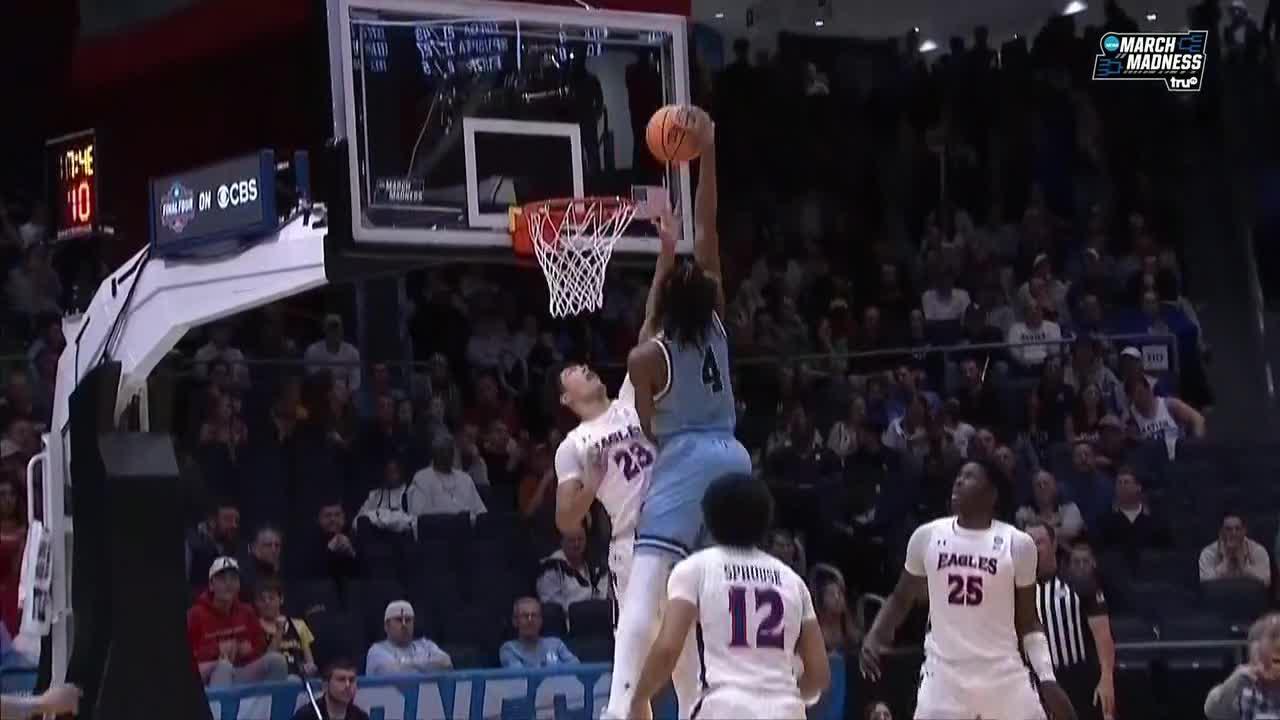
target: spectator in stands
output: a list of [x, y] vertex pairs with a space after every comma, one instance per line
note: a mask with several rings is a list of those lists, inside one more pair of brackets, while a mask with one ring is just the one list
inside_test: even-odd
[[307, 678], [315, 675], [317, 669], [312, 651], [315, 638], [305, 621], [298, 618], [289, 618], [283, 613], [284, 599], [283, 586], [277, 577], [260, 579], [254, 594], [254, 606], [266, 640], [268, 652], [275, 652], [283, 655], [288, 665], [288, 673], [299, 678]]
[[1093, 445], [1087, 442], [1078, 441], [1071, 445], [1071, 467], [1064, 471], [1062, 480], [1064, 494], [1073, 499], [1079, 508], [1087, 528], [1097, 528], [1099, 520], [1111, 511], [1114, 501], [1114, 482], [1099, 470]]
[[187, 534], [187, 550], [189, 558], [188, 576], [193, 587], [203, 586], [207, 579], [208, 571], [216, 558], [224, 556], [233, 557], [238, 553], [240, 513], [237, 507], [228, 500], [220, 500], [213, 508], [204, 521]]
[[473, 521], [479, 515], [488, 511], [471, 476], [454, 466], [457, 449], [452, 437], [445, 436], [436, 440], [432, 452], [432, 464], [415, 473], [408, 494], [408, 511], [412, 516], [422, 515], [468, 513]]
[[414, 492], [412, 485], [405, 485], [400, 463], [397, 459], [387, 459], [383, 466], [382, 486], [371, 491], [359, 511], [357, 517], [366, 517], [373, 527], [401, 535], [409, 534], [415, 532], [415, 516], [409, 511], [416, 501], [411, 496]]
[[986, 382], [986, 375], [988, 368], [979, 365], [977, 356], [969, 355], [960, 361], [960, 387], [957, 395], [960, 417], [976, 427], [994, 428], [1003, 426], [1003, 414], [1000, 408], [1000, 399], [995, 384]]
[[513, 607], [513, 625], [517, 632], [516, 639], [505, 642], [499, 650], [500, 665], [507, 669], [536, 669], [563, 664], [579, 664], [579, 660], [569, 649], [560, 638], [542, 636], [542, 606], [537, 598], [523, 597], [516, 600]]
[[311, 578], [333, 578], [340, 586], [348, 580], [357, 576], [361, 570], [358, 550], [347, 527], [346, 514], [340, 502], [328, 502], [322, 504], [317, 513], [316, 523], [310, 544], [304, 549], [295, 546], [294, 550], [301, 554], [300, 570], [303, 576]]
[[35, 243], [26, 249], [23, 262], [9, 272], [6, 288], [8, 293], [9, 306], [15, 312], [32, 319], [42, 313], [61, 315], [59, 300], [62, 293], [61, 281], [50, 260], [49, 249], [44, 243]]
[[1073, 430], [1071, 413], [1075, 403], [1075, 393], [1071, 386], [1064, 383], [1062, 362], [1059, 356], [1054, 355], [1047, 358], [1041, 368], [1040, 378], [1034, 391], [1039, 401], [1040, 422], [1047, 435], [1048, 444], [1060, 443], [1069, 439]]
[[952, 322], [961, 320], [972, 301], [967, 290], [955, 288], [955, 276], [953, 270], [948, 267], [940, 270], [936, 275], [936, 279], [932, 286], [921, 295], [921, 306], [924, 318], [928, 323], [943, 322]]
[[906, 406], [904, 414], [891, 421], [885, 431], [881, 442], [884, 447], [901, 453], [919, 456], [923, 456], [927, 449], [927, 428], [930, 421], [930, 411], [923, 396], [918, 394], [910, 399]]
[[294, 713], [291, 720], [369, 720], [369, 715], [354, 702], [358, 686], [358, 668], [355, 662], [345, 659], [337, 659], [329, 663], [324, 672], [324, 685], [323, 694], [315, 700], [321, 714], [316, 715], [316, 708], [309, 704], [305, 704]]
[[330, 314], [323, 319], [323, 339], [313, 343], [306, 348], [303, 358], [308, 367], [308, 372], [313, 373], [328, 370], [335, 380], [345, 380], [345, 387], [350, 392], [359, 391], [361, 384], [360, 354], [358, 350], [344, 339], [343, 321], [340, 315]]
[[514, 341], [509, 332], [506, 324], [500, 316], [493, 315], [479, 319], [476, 324], [476, 330], [468, 340], [466, 352], [466, 358], [472, 370], [481, 372], [498, 370], [503, 353], [513, 353], [515, 349]]
[[0, 618], [11, 637], [16, 637], [20, 628], [20, 615], [18, 605], [19, 583], [23, 556], [27, 535], [27, 510], [17, 478], [0, 473]]
[[893, 720], [893, 715], [888, 703], [880, 700], [872, 700], [866, 704], [863, 716], [863, 720]]
[[844, 575], [839, 569], [827, 564], [818, 564], [814, 569], [811, 581], [816, 611], [828, 652], [848, 654], [861, 643], [864, 634], [861, 619], [855, 616], [850, 607]]
[[827, 449], [834, 453], [839, 459], [843, 460], [858, 449], [858, 441], [860, 430], [867, 420], [867, 411], [865, 397], [859, 393], [854, 393], [850, 398], [847, 416], [833, 424], [827, 439]]
[[11, 369], [6, 380], [4, 396], [0, 400], [0, 419], [9, 418], [28, 421], [32, 423], [43, 422], [43, 418], [49, 416], [49, 408], [43, 408], [37, 407], [30, 379], [24, 369]]
[[233, 464], [249, 441], [249, 431], [247, 425], [236, 410], [239, 401], [228, 394], [221, 392], [211, 392], [206, 417], [200, 428], [198, 442], [198, 446], [222, 453]]
[[[409, 427], [413, 419], [410, 415], [410, 423], [403, 423], [397, 411], [397, 403], [391, 394], [383, 394], [376, 397], [373, 403], [373, 413], [364, 430], [359, 447], [361, 455], [373, 464], [377, 464], [389, 457], [410, 457], [416, 444]], [[411, 416], [412, 408], [410, 404], [409, 411]]]
[[67, 344], [62, 329], [62, 316], [54, 314], [46, 314], [37, 320], [35, 324], [37, 332], [36, 338], [27, 349], [28, 371], [35, 377], [39, 377], [41, 373], [38, 368], [38, 359], [41, 353], [47, 350], [51, 353], [55, 361]]
[[1068, 418], [1068, 434], [1067, 441], [1075, 443], [1097, 443], [1100, 438], [1102, 420], [1108, 410], [1098, 385], [1090, 383], [1077, 391], [1074, 405]]
[[227, 364], [231, 372], [231, 384], [238, 389], [248, 389], [250, 380], [244, 354], [241, 350], [230, 345], [232, 330], [230, 323], [223, 320], [210, 326], [208, 342], [197, 350], [193, 359], [195, 374], [201, 379], [208, 377], [209, 365], [216, 360]]
[[1280, 655], [1280, 614], [1272, 612], [1254, 622], [1248, 633], [1248, 661], [1239, 667], [1223, 682], [1211, 689], [1205, 700], [1203, 710], [1208, 720], [1261, 720], [1265, 717], [1280, 717], [1280, 665], [1275, 662], [1276, 655]]
[[268, 579], [278, 580], [281, 576], [281, 558], [283, 546], [283, 535], [279, 529], [270, 525], [264, 525], [258, 530], [249, 546], [248, 558], [241, 562], [242, 598], [251, 603], [256, 596], [259, 583]]
[[385, 362], [371, 364], [369, 371], [369, 383], [363, 387], [358, 395], [357, 407], [360, 417], [364, 419], [373, 417], [376, 412], [376, 404], [381, 397], [388, 396], [393, 398], [393, 407], [395, 407], [395, 397], [402, 394], [393, 386], [391, 371]]
[[1145, 502], [1143, 483], [1133, 468], [1128, 466], [1121, 466], [1117, 471], [1115, 481], [1115, 509], [1102, 517], [1097, 525], [1101, 542], [1106, 547], [1125, 551], [1132, 559], [1143, 549], [1167, 547], [1171, 542], [1169, 528], [1162, 518], [1154, 514]]
[[188, 639], [203, 682], [210, 688], [226, 687], [235, 684], [283, 681], [288, 673], [287, 660], [278, 652], [268, 652], [266, 637], [252, 607], [239, 600], [240, 584], [238, 563], [232, 557], [218, 557], [211, 565], [208, 572], [209, 589], [199, 596], [187, 616]]
[[969, 445], [976, 433], [974, 426], [964, 421], [961, 416], [961, 407], [957, 398], [952, 397], [945, 402], [940, 413], [939, 422], [942, 430], [948, 438], [951, 446], [962, 457], [967, 456]]
[[1199, 573], [1201, 582], [1235, 578], [1251, 578], [1269, 587], [1271, 579], [1271, 563], [1269, 554], [1264, 547], [1247, 536], [1247, 529], [1243, 516], [1233, 511], [1224, 513], [1218, 540], [1205, 547], [1201, 552], [1199, 560]]
[[556, 604], [561, 606], [567, 615], [570, 606], [579, 601], [608, 599], [608, 573], [606, 569], [590, 561], [586, 551], [586, 535], [584, 530], [576, 529], [569, 532], [561, 532], [560, 549], [541, 561], [536, 584], [538, 598], [545, 604]]
[[428, 363], [427, 386], [426, 393], [432, 400], [439, 399], [443, 405], [443, 417], [447, 423], [451, 424], [461, 421], [464, 405], [462, 392], [454, 378], [448, 358], [443, 353], [434, 353], [429, 358]]
[[783, 483], [799, 485], [813, 483], [839, 471], [839, 458], [824, 447], [820, 433], [813, 427], [803, 406], [797, 405], [792, 409], [786, 426], [776, 433], [766, 457], [766, 467], [772, 477]]
[[1073, 388], [1078, 396], [1083, 394], [1085, 388], [1092, 386], [1096, 387], [1104, 401], [1102, 412], [1120, 412], [1122, 408], [1120, 402], [1124, 395], [1122, 382], [1103, 361], [1103, 349], [1100, 339], [1081, 334], [1072, 345], [1071, 361], [1064, 371], [1064, 382]]
[[1178, 399], [1157, 397], [1151, 384], [1145, 376], [1131, 376], [1124, 387], [1129, 400], [1128, 413], [1129, 421], [1138, 437], [1144, 440], [1157, 440], [1163, 438], [1167, 443], [1186, 436], [1199, 439], [1204, 437], [1206, 430], [1206, 419], [1191, 406]]
[[413, 606], [405, 600], [397, 600], [388, 604], [384, 613], [385, 640], [375, 643], [367, 651], [366, 674], [371, 677], [412, 673], [424, 673], [436, 670], [447, 670], [452, 668], [452, 659], [437, 644], [426, 638], [414, 638], [415, 616]]
[[[509, 435], [517, 434], [522, 427], [517, 408], [512, 400], [502, 395], [497, 381], [491, 372], [481, 375], [476, 381], [475, 389], [476, 393], [475, 403], [464, 413], [465, 421], [483, 429], [491, 429], [496, 420], [501, 422]], [[494, 465], [490, 463], [490, 470]]]
[[1018, 288], [1018, 299], [1023, 306], [1036, 305], [1048, 316], [1052, 315], [1061, 318], [1067, 315], [1066, 309], [1067, 285], [1054, 276], [1049, 254], [1039, 253], [1033, 261], [1031, 278]]
[[1025, 319], [1014, 322], [1010, 327], [1006, 336], [1007, 342], [1017, 346], [1010, 348], [1010, 356], [1013, 361], [1013, 365], [1022, 375], [1036, 375], [1047, 357], [1059, 353], [1058, 341], [1062, 338], [1060, 328], [1056, 322], [1045, 319], [1042, 306], [1036, 302], [1025, 302]]
[[770, 532], [768, 545], [766, 551], [789, 566], [802, 577], [806, 576], [805, 568], [806, 564], [804, 548], [797, 537], [791, 531], [784, 528], [776, 528]]
[[458, 451], [459, 467], [469, 475], [478, 488], [490, 485], [487, 464], [479, 448], [479, 429], [474, 424], [467, 424], [462, 427], [458, 437]]
[[1035, 522], [1052, 527], [1060, 548], [1067, 548], [1085, 529], [1084, 521], [1076, 504], [1060, 496], [1056, 480], [1052, 474], [1046, 470], [1040, 470], [1034, 475], [1032, 484], [1033, 504], [1019, 508], [1015, 519], [1018, 526], [1023, 527]]

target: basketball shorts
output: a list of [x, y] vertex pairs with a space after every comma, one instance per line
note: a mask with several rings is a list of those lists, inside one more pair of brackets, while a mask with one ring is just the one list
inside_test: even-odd
[[697, 550], [703, 541], [704, 527], [701, 504], [706, 489], [713, 480], [728, 474], [739, 473], [750, 474], [752, 470], [750, 455], [732, 435], [721, 433], [695, 433], [675, 435], [662, 444], [651, 473], [649, 490], [639, 516], [635, 547], [662, 550], [683, 558]]
[[1017, 660], [999, 666], [985, 665], [967, 668], [927, 657], [921, 672], [922, 677], [917, 697], [917, 705], [914, 716], [915, 720], [1045, 720], [1046, 716], [1028, 670]]
[[632, 534], [626, 534], [612, 539], [609, 546], [608, 565], [610, 574], [611, 594], [613, 605], [613, 614], [615, 630], [621, 611], [621, 602], [624, 597], [630, 573], [635, 541]]
[[774, 693], [769, 694], [746, 692], [737, 689], [721, 688], [708, 691], [700, 700], [691, 714], [690, 720], [741, 720], [748, 717], [757, 720], [803, 720], [807, 717], [805, 703], [797, 696], [792, 698], [780, 697]]

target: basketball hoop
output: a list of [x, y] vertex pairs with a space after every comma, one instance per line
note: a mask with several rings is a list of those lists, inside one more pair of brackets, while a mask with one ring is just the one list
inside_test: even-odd
[[513, 248], [518, 256], [535, 256], [546, 278], [550, 296], [549, 311], [559, 318], [602, 308], [604, 277], [616, 242], [625, 232], [635, 215], [636, 207], [632, 200], [620, 197], [587, 197], [558, 199], [529, 203], [511, 210], [510, 217]]

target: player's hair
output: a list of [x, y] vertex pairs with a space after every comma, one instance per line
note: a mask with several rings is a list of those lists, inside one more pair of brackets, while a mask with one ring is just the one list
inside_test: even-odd
[[346, 670], [359, 675], [359, 669], [356, 663], [350, 659], [345, 657], [339, 657], [332, 660], [324, 667], [323, 674], [323, 678], [327, 681], [331, 679], [333, 673], [338, 670]]
[[662, 286], [658, 306], [658, 314], [663, 332], [672, 342], [683, 345], [701, 346], [705, 344], [707, 333], [717, 306], [718, 290], [717, 281], [695, 263], [685, 261], [669, 272]]
[[702, 508], [707, 528], [716, 543], [730, 547], [749, 548], [762, 544], [772, 524], [773, 498], [764, 482], [747, 474], [730, 474], [718, 478], [711, 483], [702, 498]]
[[994, 514], [996, 518], [1012, 518], [1015, 508], [1014, 498], [1011, 486], [1011, 479], [1006, 477], [1002, 469], [994, 462], [985, 458], [976, 458], [969, 461], [977, 465], [982, 469], [988, 483], [995, 492], [996, 496]]

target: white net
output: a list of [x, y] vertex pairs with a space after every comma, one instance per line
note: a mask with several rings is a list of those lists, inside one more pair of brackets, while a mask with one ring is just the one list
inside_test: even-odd
[[599, 310], [603, 303], [603, 288], [606, 271], [616, 242], [624, 233], [635, 215], [635, 206], [631, 201], [621, 198], [585, 198], [563, 201], [550, 201], [526, 207], [529, 234], [534, 253], [546, 277], [550, 297], [549, 310], [553, 316], [560, 317]]

